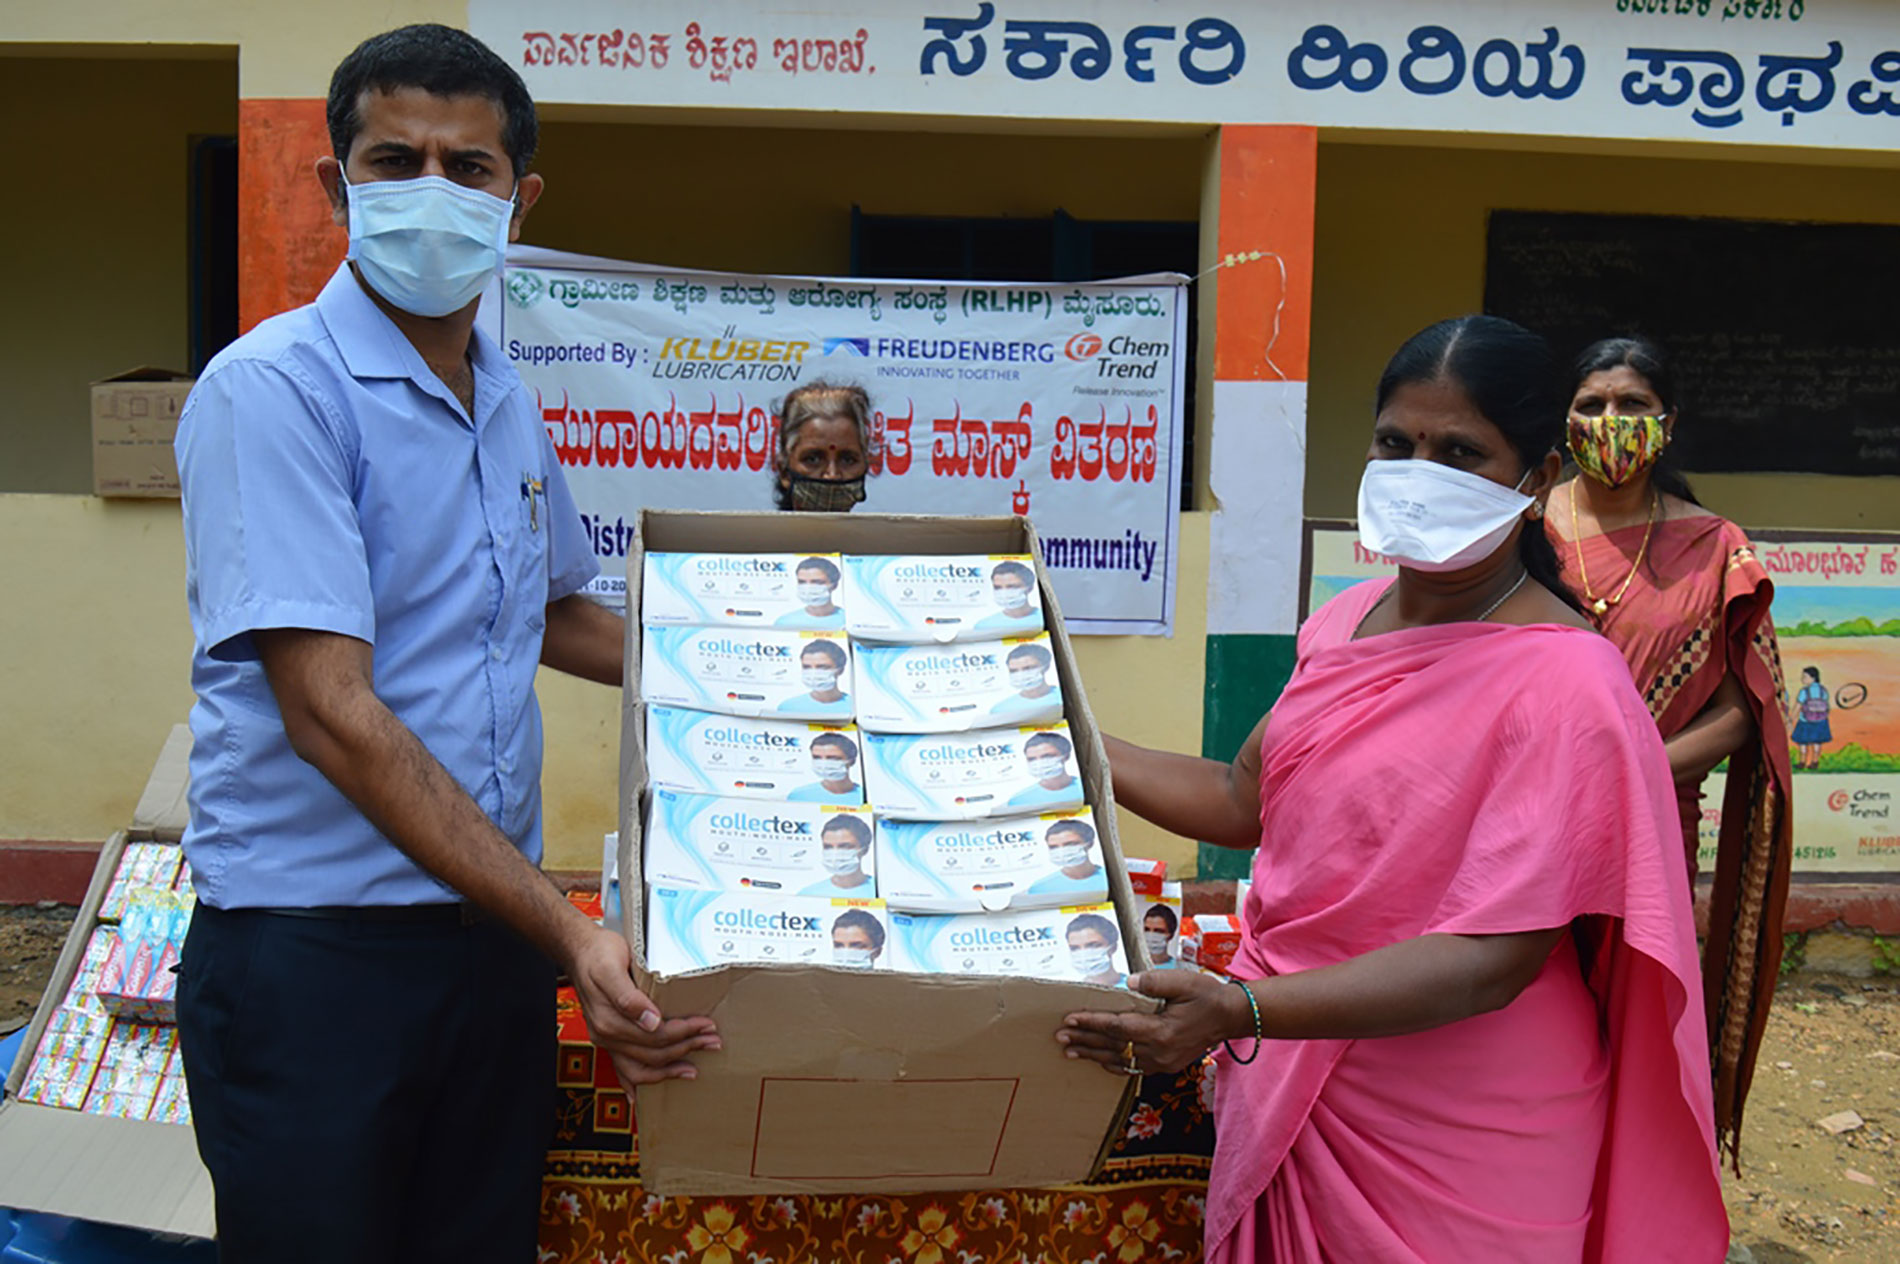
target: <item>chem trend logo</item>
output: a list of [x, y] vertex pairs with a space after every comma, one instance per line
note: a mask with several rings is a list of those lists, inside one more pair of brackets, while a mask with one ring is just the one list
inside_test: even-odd
[[1072, 336], [1065, 345], [1065, 355], [1074, 362], [1090, 359], [1099, 354], [1103, 348], [1103, 341], [1099, 335], [1088, 331], [1083, 331]]
[[1845, 790], [1835, 790], [1827, 799], [1829, 809], [1835, 812], [1843, 811], [1849, 804], [1851, 798]]
[[870, 338], [826, 337], [823, 344], [822, 354], [828, 356], [838, 352], [850, 356], [868, 357], [870, 353]]

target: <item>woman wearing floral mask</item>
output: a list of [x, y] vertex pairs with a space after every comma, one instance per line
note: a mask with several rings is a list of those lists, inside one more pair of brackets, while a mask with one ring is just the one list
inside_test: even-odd
[[1546, 524], [1572, 590], [1605, 636], [1622, 652], [1664, 739], [1673, 775], [1688, 871], [1696, 873], [1703, 780], [1723, 758], [1729, 761], [1703, 966], [1719, 1125], [1733, 1146], [1777, 975], [1791, 854], [1790, 756], [1781, 695], [1781, 670], [1770, 610], [1772, 583], [1740, 528], [1703, 508], [1666, 457], [1678, 419], [1677, 398], [1664, 352], [1645, 338], [1614, 338], [1590, 345], [1574, 365], [1567, 446], [1581, 474], [1554, 491]]
[[779, 424], [773, 467], [777, 508], [786, 511], [846, 512], [865, 499], [865, 480], [870, 468], [873, 443], [870, 402], [866, 391], [858, 385], [811, 381], [790, 392], [775, 409]]
[[1719, 1262], [1726, 1247], [1691, 912], [1666, 754], [1620, 657], [1573, 606], [1540, 520], [1561, 466], [1563, 384], [1547, 343], [1511, 322], [1476, 315], [1431, 326], [1402, 345], [1381, 377], [1358, 514], [1362, 545], [1397, 562], [1397, 576], [1348, 588], [1301, 627], [1292, 679], [1232, 764], [1106, 742], [1118, 804], [1176, 834], [1257, 852], [1230, 981], [1186, 970], [1140, 972], [1127, 986], [1164, 1003], [1157, 1014], [1070, 1013], [1054, 1038], [1066, 1053], [1119, 1073], [1174, 1069], [1214, 1052], [1216, 1143], [1205, 1214], [1209, 1263], [1358, 1261]]

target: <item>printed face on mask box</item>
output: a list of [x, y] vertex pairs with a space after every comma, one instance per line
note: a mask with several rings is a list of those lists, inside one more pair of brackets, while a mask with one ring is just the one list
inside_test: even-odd
[[897, 732], [956, 732], [992, 726], [1050, 723], [1062, 719], [1063, 703], [1047, 634], [1027, 639], [942, 645], [892, 645], [857, 643], [857, 710], [860, 725], [866, 729]]
[[904, 819], [952, 820], [1070, 810], [1084, 806], [1084, 787], [1077, 774], [1073, 744], [1066, 724], [1034, 728], [981, 730], [968, 733], [921, 735], [864, 732], [868, 795], [880, 814]]
[[642, 631], [641, 696], [647, 702], [744, 716], [774, 715], [783, 719], [844, 721], [853, 718], [851, 655], [846, 639], [825, 633], [761, 629], [683, 627], [647, 627]]
[[838, 591], [841, 580], [840, 558], [835, 554], [784, 554], [674, 553], [652, 552], [644, 556], [640, 618], [648, 626], [681, 625], [842, 630], [846, 621]]
[[864, 798], [859, 735], [855, 727], [749, 717], [739, 717], [658, 705], [647, 708], [646, 729], [648, 779], [652, 788], [736, 797], [861, 805]]
[[880, 901], [777, 895], [755, 892], [712, 892], [655, 885], [649, 891], [646, 944], [648, 962], [657, 973], [670, 974], [729, 964], [755, 963], [833, 966], [851, 970], [890, 969], [886, 910]]
[[645, 876], [649, 883], [696, 889], [857, 898], [876, 898], [873, 818], [860, 806], [759, 801], [657, 791], [653, 794], [644, 844]]
[[911, 972], [1031, 977], [1070, 982], [1082, 981], [1117, 986], [1127, 977], [1127, 958], [1111, 903], [1036, 910], [938, 915], [894, 911], [889, 914], [895, 969]]
[[893, 909], [947, 913], [1042, 908], [1100, 902], [1109, 898], [1106, 872], [1097, 861], [1096, 831], [1087, 813], [996, 818], [962, 822], [880, 820], [877, 839], [880, 894]]
[[1026, 555], [960, 555], [872, 556], [846, 555], [844, 560], [846, 627], [853, 637], [885, 642], [918, 643], [1033, 636], [1045, 627], [1032, 559]]

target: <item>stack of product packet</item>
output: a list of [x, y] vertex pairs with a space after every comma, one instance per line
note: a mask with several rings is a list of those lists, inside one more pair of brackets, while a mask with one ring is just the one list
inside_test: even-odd
[[669, 974], [734, 963], [826, 964], [857, 969], [889, 968], [888, 921], [878, 890], [874, 817], [865, 802], [862, 737], [853, 722], [856, 704], [854, 646], [845, 629], [838, 554], [646, 553], [640, 606], [645, 752], [650, 792], [643, 847], [647, 910], [646, 952], [653, 969]]
[[1078, 770], [1032, 560], [1028, 555], [847, 556], [843, 558], [845, 622], [856, 656], [857, 721], [862, 732], [869, 799], [876, 816], [878, 892], [888, 906], [895, 967], [912, 972], [1019, 976], [1118, 985], [1126, 978], [1129, 958], [1111, 900], [1095, 822]]
[[189, 873], [176, 843], [136, 842], [124, 846], [75, 973], [40, 1036], [18, 1093], [21, 1101], [126, 1119], [190, 1123], [190, 1114], [174, 1025], [175, 968], [193, 903]]

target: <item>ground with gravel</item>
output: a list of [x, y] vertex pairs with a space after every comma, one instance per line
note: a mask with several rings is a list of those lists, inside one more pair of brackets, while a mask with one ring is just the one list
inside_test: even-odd
[[[1868, 981], [1802, 972], [1783, 979], [1763, 1049], [1745, 1129], [1742, 1176], [1724, 1175], [1735, 1244], [1730, 1259], [1764, 1264], [1840, 1261], [1846, 1264], [1895, 1264], [1900, 1254], [1900, 1025], [1900, 980], [1886, 977]], [[0, 907], [0, 1035], [27, 1023], [51, 973], [75, 911], [69, 907]]]

